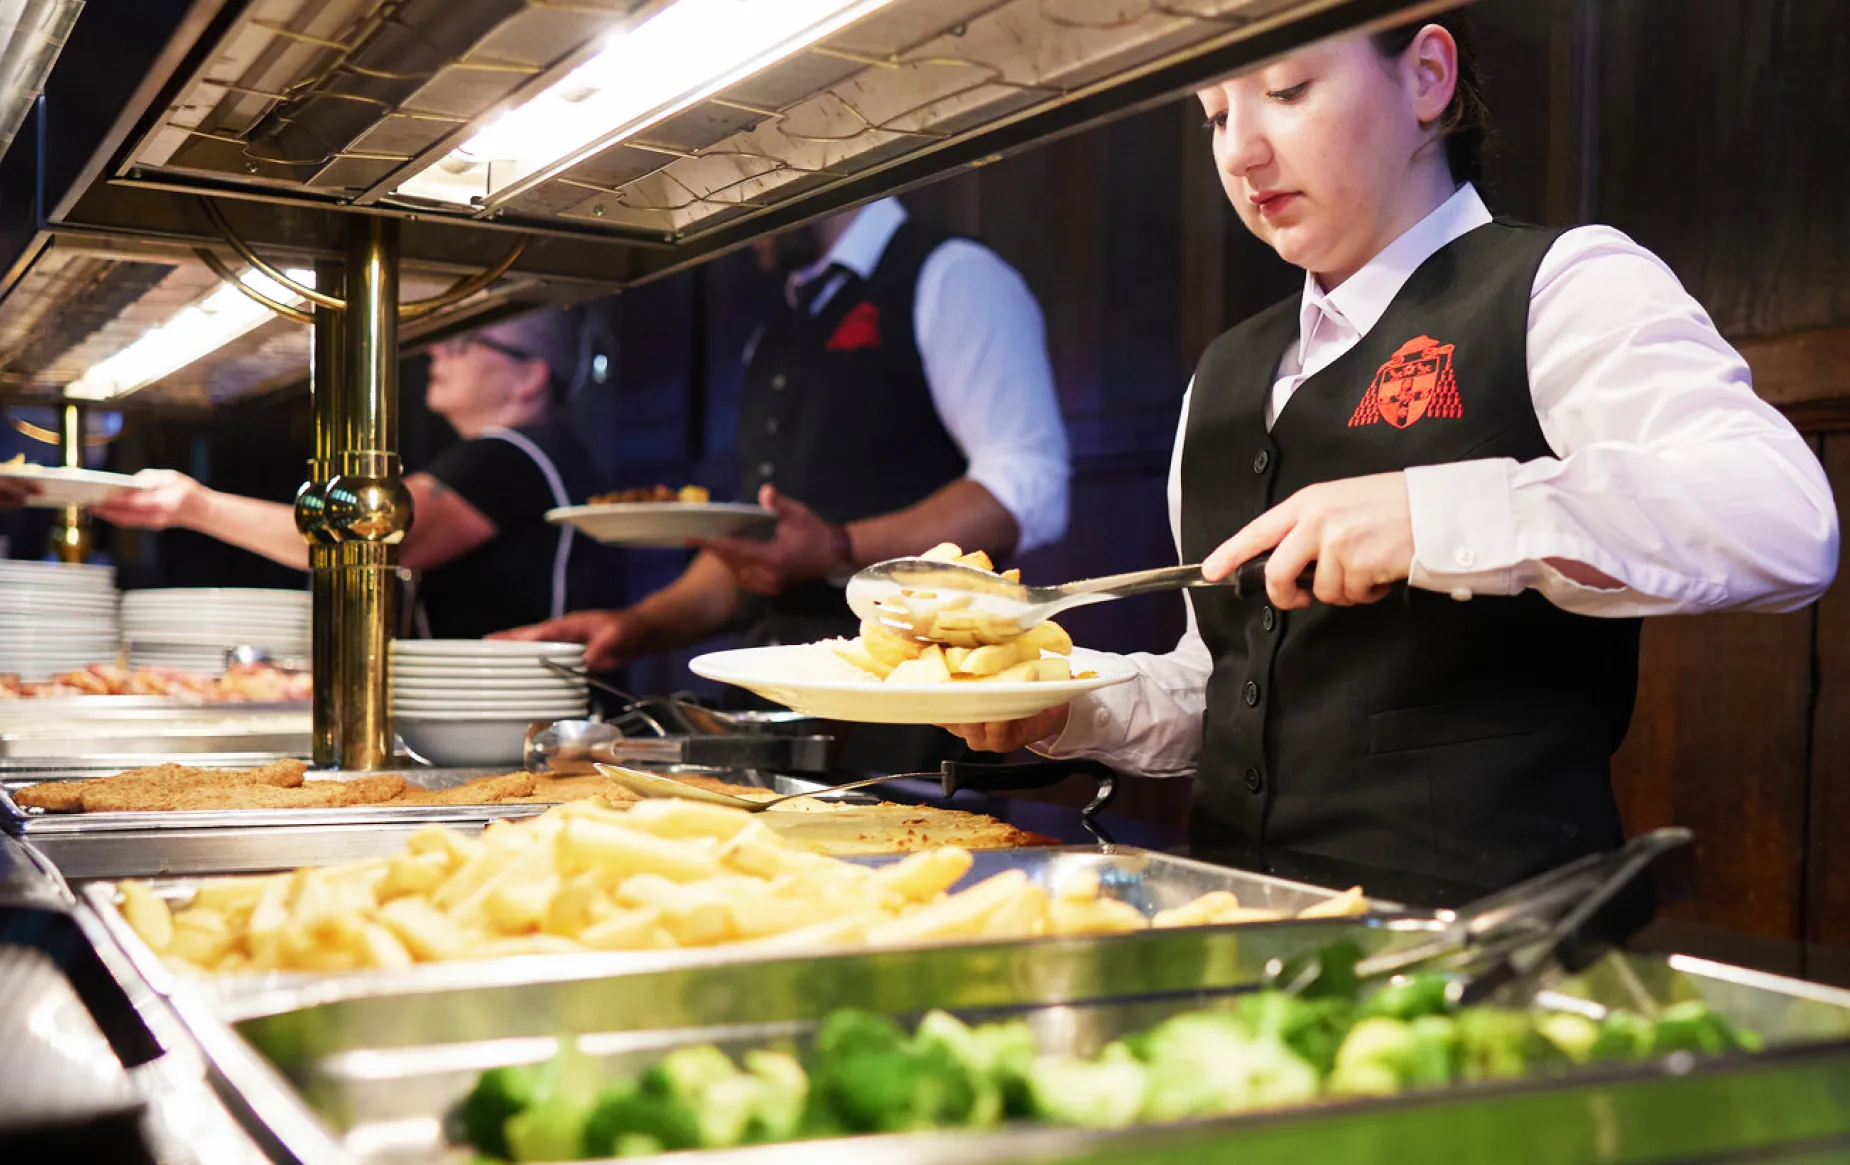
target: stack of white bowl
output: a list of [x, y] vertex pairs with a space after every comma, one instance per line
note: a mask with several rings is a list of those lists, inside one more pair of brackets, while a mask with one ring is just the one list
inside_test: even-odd
[[581, 673], [585, 666], [585, 648], [578, 644], [467, 640], [397, 640], [391, 646], [393, 714], [398, 733], [413, 752], [432, 764], [448, 768], [522, 763], [526, 731], [532, 723], [585, 718], [589, 691], [583, 679], [562, 675], [541, 663], [544, 659]]
[[115, 576], [113, 567], [0, 560], [0, 673], [14, 673], [29, 681], [99, 663], [116, 663], [120, 650]]
[[311, 597], [306, 591], [247, 588], [167, 588], [130, 591], [122, 599], [122, 636], [128, 641], [130, 666], [172, 668], [213, 676], [224, 673], [226, 650], [240, 646], [264, 647], [276, 657], [303, 658], [309, 656]]

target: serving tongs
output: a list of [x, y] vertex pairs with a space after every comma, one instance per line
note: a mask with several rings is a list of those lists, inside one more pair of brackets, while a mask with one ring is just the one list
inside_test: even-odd
[[[1448, 972], [1447, 1001], [1459, 1008], [1499, 995], [1514, 999], [1527, 998], [1545, 978], [1581, 971], [1649, 925], [1659, 908], [1690, 897], [1694, 888], [1692, 833], [1685, 828], [1663, 828], [1641, 835], [1613, 852], [1587, 856], [1467, 905], [1429, 941], [1354, 961], [1352, 978], [1359, 983], [1384, 980], [1416, 970]], [[1302, 958], [1275, 962], [1266, 972], [1268, 985], [1295, 994], [1316, 994], [1338, 975], [1347, 989], [1350, 972], [1320, 951]]]
[[[1218, 583], [1206, 579], [1199, 563], [1112, 575], [1051, 586], [1027, 586], [1001, 575], [959, 563], [914, 557], [887, 560], [862, 569], [849, 580], [844, 593], [851, 610], [861, 619], [883, 624], [910, 636], [930, 638], [934, 618], [950, 612], [969, 617], [968, 634], [977, 642], [1001, 642], [1068, 609], [1142, 594], [1206, 587], [1228, 587], [1241, 599], [1265, 593], [1265, 571], [1272, 555], [1263, 553], [1248, 561]], [[1314, 565], [1300, 576], [1300, 585], [1308, 588], [1314, 575]]]

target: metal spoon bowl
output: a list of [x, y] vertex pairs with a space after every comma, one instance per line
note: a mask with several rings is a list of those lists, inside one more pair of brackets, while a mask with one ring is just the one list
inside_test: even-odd
[[701, 801], [740, 809], [753, 813], [759, 813], [794, 800], [832, 794], [919, 775], [915, 774], [890, 774], [823, 788], [783, 795], [765, 800], [748, 799], [685, 783], [666, 776], [604, 763], [598, 763], [594, 766], [604, 776], [618, 786], [646, 800], [667, 798]]
[[[1135, 595], [1188, 588], [1228, 586], [1241, 598], [1264, 592], [1268, 553], [1249, 560], [1222, 582], [1209, 582], [1198, 563], [1126, 573], [1050, 586], [1030, 587], [972, 566], [923, 558], [901, 558], [878, 563], [855, 574], [846, 586], [847, 603], [856, 615], [918, 639], [972, 646], [1008, 641], [1064, 610]], [[1307, 586], [1313, 571], [1307, 570], [1302, 581]]]

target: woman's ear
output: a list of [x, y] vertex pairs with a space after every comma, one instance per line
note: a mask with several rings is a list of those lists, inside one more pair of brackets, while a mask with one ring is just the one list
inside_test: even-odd
[[1408, 71], [1407, 78], [1415, 114], [1423, 125], [1439, 122], [1451, 104], [1457, 88], [1459, 73], [1457, 44], [1449, 30], [1437, 25], [1426, 25], [1403, 55], [1403, 67]]
[[544, 360], [535, 358], [521, 361], [516, 386], [516, 398], [524, 404], [548, 399], [550, 389], [550, 368]]

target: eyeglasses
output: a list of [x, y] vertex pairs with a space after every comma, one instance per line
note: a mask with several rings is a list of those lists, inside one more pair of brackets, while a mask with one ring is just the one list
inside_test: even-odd
[[451, 357], [461, 356], [473, 345], [487, 348], [517, 362], [523, 362], [543, 359], [536, 354], [516, 346], [506, 344], [486, 336], [470, 335], [446, 339], [434, 345], [434, 350]]

